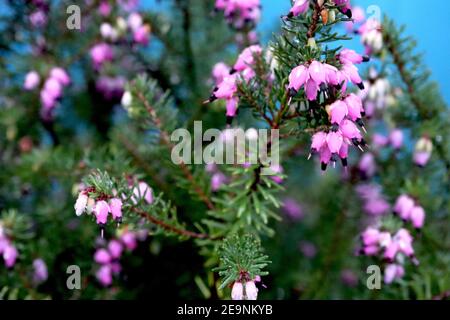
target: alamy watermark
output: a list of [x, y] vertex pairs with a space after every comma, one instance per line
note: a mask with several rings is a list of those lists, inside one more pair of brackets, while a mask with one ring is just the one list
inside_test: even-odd
[[272, 169], [279, 167], [280, 162], [279, 147], [279, 129], [249, 129], [245, 131], [241, 128], [229, 128], [222, 131], [214, 128], [203, 131], [202, 121], [194, 121], [194, 136], [186, 129], [181, 128], [176, 130], [170, 135], [171, 142], [175, 144], [172, 150], [171, 155], [172, 162], [178, 165], [183, 164], [217, 164], [240, 165], [254, 165], [261, 164], [263, 167], [261, 173], [263, 175], [274, 175], [276, 170]]
[[67, 7], [66, 12], [69, 16], [66, 20], [66, 27], [70, 30], [81, 30], [81, 10], [79, 6], [77, 5], [71, 5]]

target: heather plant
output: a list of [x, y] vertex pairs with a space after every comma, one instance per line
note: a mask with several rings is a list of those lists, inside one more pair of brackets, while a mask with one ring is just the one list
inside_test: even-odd
[[[67, 10], [71, 1], [7, 1], [0, 26], [0, 128], [0, 297], [7, 299], [130, 299], [142, 297], [253, 300], [261, 298], [282, 299], [443, 299], [450, 297], [449, 180], [450, 175], [449, 110], [415, 48], [415, 42], [390, 17], [371, 16], [348, 0], [296, 0], [279, 20], [279, 27], [268, 42], [260, 41], [256, 27], [265, 11], [259, 0], [166, 0], [141, 7], [137, 0], [92, 0], [79, 3], [80, 10]], [[380, 284], [372, 286], [368, 270], [379, 270]], [[351, 48], [351, 38], [360, 39], [364, 53]], [[79, 277], [79, 289], [68, 285], [71, 276]], [[80, 28], [68, 28], [68, 20], [80, 21]], [[199, 120], [203, 128], [199, 138], [194, 132]], [[205, 154], [215, 161], [205, 163]], [[74, 265], [80, 273], [72, 275]]]

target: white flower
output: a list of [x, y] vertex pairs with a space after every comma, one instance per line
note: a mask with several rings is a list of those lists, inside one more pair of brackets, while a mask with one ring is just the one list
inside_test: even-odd
[[241, 282], [235, 282], [232, 288], [231, 296], [232, 300], [243, 300], [243, 286]]
[[258, 292], [258, 290], [256, 286], [254, 281], [248, 281], [247, 283], [246, 281], [245, 287], [247, 300], [257, 300]]
[[88, 201], [88, 197], [85, 193], [81, 192], [78, 197], [75, 204], [74, 208], [75, 208], [76, 215], [79, 216], [86, 210], [87, 203]]
[[104, 39], [109, 39], [111, 36], [112, 30], [112, 26], [108, 23], [102, 23], [100, 27], [100, 31], [101, 35]]
[[132, 96], [130, 92], [129, 91], [125, 91], [123, 95], [121, 100], [121, 104], [126, 108], [128, 108], [131, 104], [132, 100]]
[[131, 13], [128, 18], [128, 24], [129, 28], [133, 31], [135, 31], [142, 25], [143, 21], [141, 15], [137, 13]]

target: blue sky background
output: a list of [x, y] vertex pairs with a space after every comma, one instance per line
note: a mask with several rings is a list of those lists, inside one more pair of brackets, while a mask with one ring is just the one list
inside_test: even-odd
[[[432, 72], [432, 78], [438, 82], [442, 93], [449, 104], [450, 102], [450, 21], [448, 3], [441, 0], [430, 0], [426, 1], [412, 0], [354, 0], [350, 3], [363, 7], [365, 9], [371, 5], [376, 5], [380, 7], [382, 15], [386, 14], [395, 19], [397, 24], [404, 24], [407, 26], [406, 33], [413, 36], [418, 41], [418, 51], [425, 53], [425, 64], [429, 67]], [[260, 27], [261, 33], [266, 33], [276, 29], [280, 16], [288, 11], [290, 6], [289, 0], [261, 0], [263, 7], [263, 15]]]

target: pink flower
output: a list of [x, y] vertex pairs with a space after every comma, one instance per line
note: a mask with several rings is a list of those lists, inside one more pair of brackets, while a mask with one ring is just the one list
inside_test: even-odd
[[270, 169], [272, 171], [273, 175], [270, 176], [270, 179], [274, 181], [275, 183], [280, 184], [282, 183], [284, 179], [281, 175], [283, 172], [283, 167], [280, 165], [271, 164]]
[[395, 279], [399, 279], [403, 277], [404, 275], [404, 270], [403, 266], [396, 264], [390, 264], [386, 266], [384, 273], [384, 282], [387, 284], [391, 284]]
[[[414, 253], [414, 250], [412, 246], [413, 239], [408, 230], [404, 229], [399, 229], [393, 238], [391, 245], [391, 246], [396, 245], [395, 249], [399, 252], [400, 252], [409, 257], [413, 257]], [[395, 255], [395, 253], [392, 255], [388, 255], [385, 253], [386, 258], [393, 259]], [[388, 247], [386, 250], [390, 249]], [[394, 251], [394, 249], [391, 250]]]
[[360, 55], [353, 50], [348, 49], [344, 49], [338, 54], [338, 58], [342, 64], [361, 64], [362, 62], [366, 62], [370, 59], [366, 56], [365, 57], [361, 55]]
[[220, 63], [215, 64], [213, 68], [212, 74], [216, 85], [220, 84], [224, 79], [224, 78], [228, 76], [230, 72], [230, 67], [224, 63], [222, 62], [218, 62]]
[[348, 111], [347, 104], [342, 101], [338, 100], [337, 99], [330, 107], [331, 123], [339, 125], [342, 121], [348, 114]]
[[53, 98], [55, 99], [59, 98], [62, 94], [62, 89], [63, 89], [61, 84], [57, 79], [53, 78], [49, 78], [45, 81], [43, 91], [44, 91]]
[[351, 9], [350, 0], [333, 0], [336, 5], [340, 7], [340, 9], [339, 9], [342, 13], [346, 15], [350, 18], [352, 18], [352, 13]]
[[331, 160], [332, 156], [332, 154], [329, 148], [328, 149], [328, 145], [325, 145], [321, 148], [319, 156], [320, 155], [321, 168], [323, 172], [324, 171], [325, 171], [328, 165]]
[[137, 187], [134, 188], [133, 191], [132, 201], [136, 204], [142, 199], [144, 199], [150, 205], [153, 201], [153, 191], [149, 185], [147, 183], [143, 182], [139, 182]]
[[433, 148], [433, 146], [432, 142], [429, 138], [425, 137], [422, 138], [417, 141], [413, 155], [413, 159], [414, 163], [420, 167], [424, 167], [428, 162], [430, 160]]
[[289, 88], [294, 90], [297, 91], [303, 86], [304, 86], [309, 77], [308, 69], [303, 65], [302, 65], [295, 67], [291, 72], [289, 76]]
[[105, 249], [98, 249], [95, 253], [94, 258], [95, 262], [99, 264], [108, 264], [111, 260], [111, 256], [107, 250]]
[[423, 227], [425, 219], [425, 212], [423, 208], [419, 206], [415, 206], [411, 211], [410, 214], [410, 218], [413, 225], [416, 229], [419, 229]]
[[117, 259], [120, 258], [121, 255], [123, 250], [123, 245], [117, 240], [111, 240], [108, 245], [108, 250], [110, 254], [113, 259]]
[[394, 129], [390, 134], [389, 139], [391, 144], [393, 148], [397, 150], [401, 148], [403, 146], [403, 142], [404, 138], [402, 130], [398, 129]]
[[134, 41], [139, 44], [146, 45], [148, 44], [150, 37], [150, 29], [149, 25], [144, 25], [142, 26], [141, 26], [134, 31], [133, 36]]
[[123, 233], [120, 238], [121, 240], [124, 244], [127, 249], [128, 250], [132, 251], [133, 250], [137, 247], [137, 243], [136, 236], [135, 234], [129, 231], [127, 231]]
[[413, 162], [418, 166], [421, 167], [425, 167], [431, 157], [431, 153], [425, 152], [414, 152], [413, 158]]
[[343, 120], [339, 127], [341, 133], [343, 137], [347, 139], [357, 145], [362, 139], [362, 136], [360, 131], [355, 124], [351, 121], [347, 119], [346, 119], [344, 120]]
[[226, 115], [228, 118], [232, 118], [235, 117], [237, 112], [239, 99], [237, 97], [233, 97], [226, 100]]
[[358, 86], [361, 90], [364, 90], [364, 84], [359, 74], [357, 67], [352, 64], [344, 64], [341, 70], [342, 74], [347, 78], [347, 80]]
[[44, 109], [48, 110], [53, 108], [56, 104], [57, 100], [49, 91], [43, 90], [40, 93], [40, 100]]
[[104, 286], [108, 286], [112, 284], [112, 270], [111, 265], [107, 264], [103, 265], [102, 265], [96, 273], [96, 276], [100, 283]]
[[305, 257], [310, 259], [314, 258], [317, 254], [317, 248], [313, 243], [305, 241], [304, 241], [300, 243], [299, 248], [301, 252]]
[[398, 214], [403, 220], [407, 220], [410, 218], [411, 212], [415, 204], [414, 205], [414, 200], [412, 199], [407, 195], [401, 195], [401, 196], [397, 198], [394, 208], [394, 213]]
[[113, 58], [113, 50], [109, 44], [105, 43], [99, 43], [92, 47], [90, 51], [90, 55], [93, 63], [96, 68], [100, 67], [104, 62], [111, 61]]
[[37, 28], [45, 26], [47, 23], [47, 17], [46, 13], [42, 10], [36, 10], [36, 11], [30, 14], [29, 19], [33, 27], [37, 27]]
[[380, 236], [380, 231], [377, 229], [372, 227], [368, 227], [363, 233], [361, 236], [363, 244], [366, 246], [369, 246], [378, 245], [379, 240]]
[[329, 132], [327, 135], [327, 140], [326, 138], [328, 148], [330, 151], [332, 155], [338, 155], [340, 149], [341, 149], [343, 142], [343, 138], [341, 133], [339, 132]]
[[284, 213], [292, 219], [295, 220], [299, 220], [303, 218], [304, 214], [303, 209], [297, 201], [291, 198], [290, 198], [283, 200], [283, 204], [282, 209]]
[[260, 0], [235, 0], [231, 1], [227, 0], [216, 0], [215, 5], [215, 9], [218, 11], [223, 11], [226, 19], [228, 23], [237, 29], [241, 29], [245, 27], [253, 28], [255, 23], [260, 20]]
[[346, 269], [341, 272], [341, 280], [346, 286], [351, 287], [356, 287], [358, 284], [358, 276], [353, 271], [349, 269]]
[[96, 202], [94, 212], [97, 220], [97, 224], [101, 224], [102, 225], [106, 224], [108, 216], [109, 211], [110, 213], [110, 208], [107, 202], [103, 200]]
[[235, 282], [233, 285], [231, 295], [232, 300], [243, 300], [244, 295], [243, 290], [243, 284], [240, 282]]
[[118, 198], [114, 198], [109, 201], [109, 205], [113, 219], [119, 221], [121, 221], [122, 217], [122, 201]]
[[361, 122], [362, 115], [364, 112], [363, 104], [361, 98], [356, 95], [352, 93], [347, 96], [344, 100], [347, 106], [349, 119], [353, 121], [358, 123], [361, 127], [363, 127], [362, 120]]
[[376, 133], [372, 135], [372, 142], [374, 146], [378, 147], [382, 147], [386, 146], [389, 142], [389, 139], [381, 134]]
[[371, 177], [375, 174], [376, 168], [375, 158], [374, 157], [372, 153], [365, 153], [361, 158], [358, 165], [358, 169], [363, 173], [365, 177]]
[[100, 15], [105, 17], [110, 15], [112, 9], [108, 1], [106, 0], [102, 0], [104, 1], [101, 1], [98, 8], [98, 13], [99, 11]]
[[50, 74], [50, 78], [52, 78], [58, 81], [61, 85], [65, 86], [69, 85], [71, 81], [70, 77], [65, 70], [59, 67], [55, 67], [51, 69]]
[[310, 101], [312, 101], [316, 100], [318, 92], [319, 92], [319, 84], [314, 81], [315, 80], [309, 79], [306, 83], [305, 87], [305, 91], [307, 99]]
[[231, 99], [235, 94], [237, 92], [236, 75], [229, 75], [231, 76], [226, 76], [223, 81], [219, 84], [213, 94], [214, 98], [212, 99]]
[[311, 152], [319, 152], [326, 143], [327, 135], [325, 132], [320, 131], [313, 135], [312, 140], [311, 148]]
[[48, 277], [48, 271], [47, 266], [44, 260], [39, 258], [40, 259], [35, 259], [33, 262], [33, 281], [38, 284], [46, 281]]
[[31, 71], [26, 74], [23, 87], [27, 90], [32, 90], [36, 88], [39, 84], [40, 82], [40, 78], [39, 74], [35, 71]]
[[16, 247], [11, 244], [7, 244], [3, 251], [3, 256], [4, 262], [6, 267], [9, 268], [13, 267], [15, 263], [18, 256], [18, 252], [16, 248]]
[[338, 155], [341, 159], [342, 165], [345, 167], [347, 167], [348, 163], [347, 162], [349, 148], [349, 144], [347, 144], [344, 140], [344, 142], [341, 147], [339, 151]]
[[222, 185], [226, 183], [227, 179], [227, 178], [223, 173], [219, 172], [216, 173], [215, 172], [211, 178], [211, 190], [214, 192], [218, 191]]
[[254, 281], [247, 281], [245, 285], [246, 296], [247, 300], [257, 300], [258, 292], [258, 290], [256, 286]]
[[388, 202], [383, 198], [379, 197], [380, 198], [370, 199], [365, 203], [364, 207], [365, 213], [366, 211], [369, 215], [376, 216], [377, 216], [385, 214], [390, 211], [390, 206]]
[[233, 68], [233, 71], [241, 72], [253, 65], [255, 63], [255, 59], [254, 56], [257, 55], [261, 55], [262, 51], [262, 48], [258, 45], [253, 45], [249, 47], [248, 47], [242, 51], [243, 52], [239, 55], [237, 60]]
[[123, 10], [128, 12], [132, 11], [136, 9], [139, 3], [139, 0], [118, 0], [118, 3]]
[[290, 17], [295, 17], [301, 14], [303, 14], [308, 10], [309, 6], [309, 0], [296, 0], [293, 6], [290, 11], [289, 16]]

